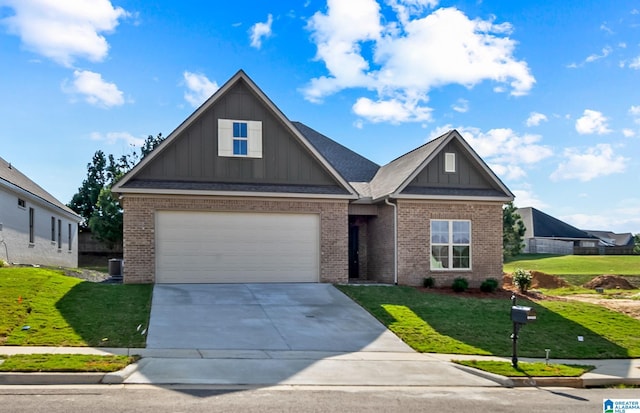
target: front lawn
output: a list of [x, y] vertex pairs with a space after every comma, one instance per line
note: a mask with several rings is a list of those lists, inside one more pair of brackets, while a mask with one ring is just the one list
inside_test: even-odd
[[[510, 337], [512, 330], [510, 315], [511, 302], [508, 298], [484, 299], [422, 291], [411, 287], [367, 286], [338, 286], [338, 288], [355, 300], [415, 350], [421, 352], [510, 356], [512, 343]], [[539, 320], [520, 329], [519, 355], [525, 357], [544, 357], [546, 349], [551, 349], [551, 358], [623, 358], [640, 357], [640, 335], [632, 333], [640, 330], [640, 320], [588, 303], [555, 301], [534, 302], [519, 299], [518, 304], [534, 307]]]
[[140, 333], [147, 325], [150, 312], [152, 285], [122, 285], [94, 283], [63, 275], [60, 271], [44, 268], [10, 267], [0, 269], [0, 345], [124, 347], [144, 347], [147, 338]]

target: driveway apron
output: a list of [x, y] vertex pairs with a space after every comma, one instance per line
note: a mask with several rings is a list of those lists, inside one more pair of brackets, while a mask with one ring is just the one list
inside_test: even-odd
[[146, 348], [153, 349], [254, 350], [313, 351], [348, 352], [361, 351], [390, 352], [414, 352], [410, 348], [362, 308], [330, 284], [158, 284], [154, 286], [152, 305]]

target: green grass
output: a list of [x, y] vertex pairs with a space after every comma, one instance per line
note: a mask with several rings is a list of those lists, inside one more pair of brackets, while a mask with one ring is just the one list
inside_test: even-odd
[[496, 374], [509, 377], [578, 377], [585, 373], [594, 369], [594, 366], [584, 365], [546, 364], [541, 362], [533, 363], [522, 362], [518, 363], [518, 369], [515, 369], [510, 362], [500, 361], [458, 360], [453, 360], [454, 363], [474, 368]]
[[[425, 292], [409, 287], [365, 286], [337, 286], [360, 304], [409, 345], [417, 351], [422, 352], [510, 356], [512, 343], [511, 338], [510, 299], [482, 299]], [[629, 332], [640, 331], [640, 321], [622, 314], [592, 304], [576, 302], [544, 301], [537, 303], [519, 299], [518, 304], [534, 307], [537, 312], [538, 321], [522, 327], [519, 336], [519, 355], [525, 357], [544, 357], [546, 349], [551, 349], [551, 358], [621, 358], [640, 357], [640, 335]], [[582, 336], [585, 341], [578, 341], [578, 336]]]
[[117, 371], [136, 361], [139, 357], [125, 356], [109, 356], [66, 354], [26, 354], [22, 355], [13, 355], [6, 358], [4, 362], [0, 365], [0, 371], [5, 372], [112, 372]]
[[[147, 326], [150, 310], [152, 285], [127, 285], [105, 284], [86, 282], [76, 278], [64, 276], [60, 271], [43, 268], [11, 267], [0, 269], [0, 344], [7, 345], [131, 347], [144, 347], [146, 338], [136, 331], [138, 325]], [[29, 325], [29, 329], [22, 328]]]
[[544, 254], [523, 254], [505, 263], [503, 268], [505, 272], [511, 273], [517, 268], [540, 271], [546, 273], [560, 276], [565, 275], [582, 275], [591, 277], [599, 275], [608, 274], [635, 276], [640, 276], [640, 255], [626, 255], [622, 256], [604, 255], [591, 256], [577, 255], [565, 255], [561, 256]]

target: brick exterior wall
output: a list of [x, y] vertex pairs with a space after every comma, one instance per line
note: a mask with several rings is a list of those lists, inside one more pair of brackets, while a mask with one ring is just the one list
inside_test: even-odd
[[368, 244], [367, 252], [368, 274], [368, 279], [386, 283], [394, 283], [394, 212], [393, 207], [382, 203], [378, 205], [378, 215], [370, 219], [367, 226]]
[[[399, 284], [421, 286], [424, 277], [434, 277], [437, 286], [450, 286], [453, 280], [458, 277], [467, 278], [470, 287], [477, 288], [487, 277], [502, 280], [502, 202], [470, 202], [466, 201], [456, 202], [411, 201], [398, 200], [399, 258], [398, 278]], [[460, 220], [471, 220], [471, 241], [472, 269], [456, 271], [432, 271], [430, 267], [430, 223], [432, 219]]]
[[320, 215], [320, 282], [346, 283], [348, 279], [348, 201], [304, 199], [224, 198], [219, 197], [173, 196], [150, 196], [126, 195], [122, 200], [124, 211], [124, 283], [151, 283], [155, 281], [155, 212], [159, 210], [200, 211], [274, 212], [291, 213], [316, 213]]

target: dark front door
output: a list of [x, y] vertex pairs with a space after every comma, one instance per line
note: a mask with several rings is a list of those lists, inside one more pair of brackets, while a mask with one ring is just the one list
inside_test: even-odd
[[348, 251], [349, 259], [349, 278], [359, 278], [359, 257], [358, 253], [359, 247], [359, 227], [355, 225], [351, 225], [349, 228], [349, 247]]

